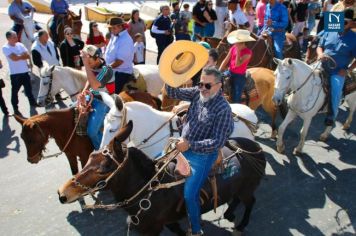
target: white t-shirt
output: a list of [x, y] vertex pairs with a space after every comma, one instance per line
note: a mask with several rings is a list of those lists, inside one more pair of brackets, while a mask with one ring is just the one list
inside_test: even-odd
[[15, 46], [12, 46], [8, 44], [6, 44], [2, 47], [3, 53], [6, 57], [8, 61], [10, 71], [10, 75], [25, 73], [29, 71], [27, 60], [22, 60], [14, 61], [8, 57], [12, 54], [19, 56], [25, 52], [28, 52], [24, 45], [22, 43], [18, 42], [17, 42]]
[[246, 16], [241, 10], [241, 9], [237, 8], [233, 14], [230, 10], [229, 12], [229, 16], [230, 22], [231, 22], [237, 25], [237, 26], [240, 25], [244, 25], [247, 21], [248, 23], [248, 20]]
[[144, 51], [145, 47], [143, 42], [135, 42], [134, 46], [134, 50], [136, 57], [137, 63], [139, 63], [144, 62]]

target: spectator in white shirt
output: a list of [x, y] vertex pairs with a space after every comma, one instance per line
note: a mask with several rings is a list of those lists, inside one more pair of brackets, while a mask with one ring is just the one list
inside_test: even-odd
[[145, 46], [143, 42], [143, 37], [141, 33], [137, 33], [135, 36], [134, 53], [134, 63], [135, 65], [140, 64], [145, 64], [145, 56], [144, 54], [145, 50]]

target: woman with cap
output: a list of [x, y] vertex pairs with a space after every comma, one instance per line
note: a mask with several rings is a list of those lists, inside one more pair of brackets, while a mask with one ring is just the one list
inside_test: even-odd
[[92, 110], [89, 115], [88, 119], [87, 128], [87, 133], [92, 142], [93, 146], [97, 151], [99, 148], [101, 143], [102, 135], [101, 129], [105, 117], [110, 108], [103, 102], [101, 100], [99, 92], [100, 91], [106, 92], [112, 95], [115, 91], [115, 77], [114, 79], [112, 68], [108, 66], [106, 66], [100, 49], [93, 45], [87, 45], [82, 51], [82, 60], [84, 65], [88, 80], [85, 87], [83, 91], [89, 90], [94, 96], [92, 104]]
[[229, 71], [231, 75], [230, 78], [232, 86], [232, 92], [231, 90], [232, 98], [232, 103], [240, 103], [241, 97], [246, 81], [246, 74], [247, 66], [252, 56], [252, 51], [246, 47], [245, 42], [252, 41], [256, 40], [250, 36], [250, 31], [246, 30], [239, 29], [230, 33], [227, 38], [228, 42], [234, 45], [230, 49], [226, 57], [222, 63], [220, 67], [220, 71], [225, 70], [228, 64], [229, 66]]
[[184, 186], [184, 197], [191, 229], [188, 235], [203, 235], [202, 229], [200, 223], [201, 214], [200, 209], [199, 193], [202, 186], [206, 181], [212, 166], [217, 158], [219, 149], [223, 147], [228, 137], [231, 133], [234, 125], [230, 106], [222, 94], [221, 74], [215, 67], [207, 67], [203, 69], [200, 82], [197, 87], [189, 88], [176, 88], [186, 82], [205, 65], [208, 59], [208, 51], [202, 46], [196, 43], [189, 41], [177, 41], [166, 48], [162, 55], [159, 67], [159, 72], [161, 77], [166, 83], [166, 90], [169, 97], [191, 102], [183, 127], [182, 136], [180, 140], [176, 145], [177, 150], [181, 152], [189, 162], [191, 167], [191, 174], [186, 180]]
[[80, 70], [83, 65], [82, 61], [80, 57], [80, 50], [82, 50], [84, 46], [84, 42], [76, 38], [73, 38], [72, 29], [73, 28], [68, 27], [64, 29], [64, 32], [65, 38], [60, 45], [60, 53], [63, 65], [64, 66], [72, 67], [73, 68], [78, 69]]

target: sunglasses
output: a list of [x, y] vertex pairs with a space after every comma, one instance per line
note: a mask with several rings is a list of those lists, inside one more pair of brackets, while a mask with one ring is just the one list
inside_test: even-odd
[[65, 35], [72, 35], [72, 33], [68, 33]]
[[96, 27], [99, 25], [96, 24], [91, 26]]
[[209, 90], [215, 85], [220, 83], [222, 82], [214, 83], [216, 84], [208, 83], [204, 83], [200, 82], [199, 81], [198, 86], [200, 89], [204, 87], [205, 87], [205, 89]]

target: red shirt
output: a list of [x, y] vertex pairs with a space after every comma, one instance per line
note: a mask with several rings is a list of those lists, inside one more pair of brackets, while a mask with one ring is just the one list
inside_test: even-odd
[[103, 35], [100, 34], [99, 36], [94, 36], [92, 42], [91, 41], [89, 38], [89, 35], [86, 41], [86, 44], [97, 45], [95, 44], [105, 43], [105, 39], [104, 39]]
[[247, 47], [241, 50], [239, 56], [238, 54], [236, 45], [233, 45], [230, 50], [231, 55], [230, 62], [229, 70], [233, 73], [238, 74], [245, 74], [247, 69], [247, 66], [251, 58], [241, 65], [240, 66], [236, 66], [236, 60], [237, 56], [240, 58], [244, 56], [245, 55], [251, 55], [252, 57], [252, 51], [248, 48]]

